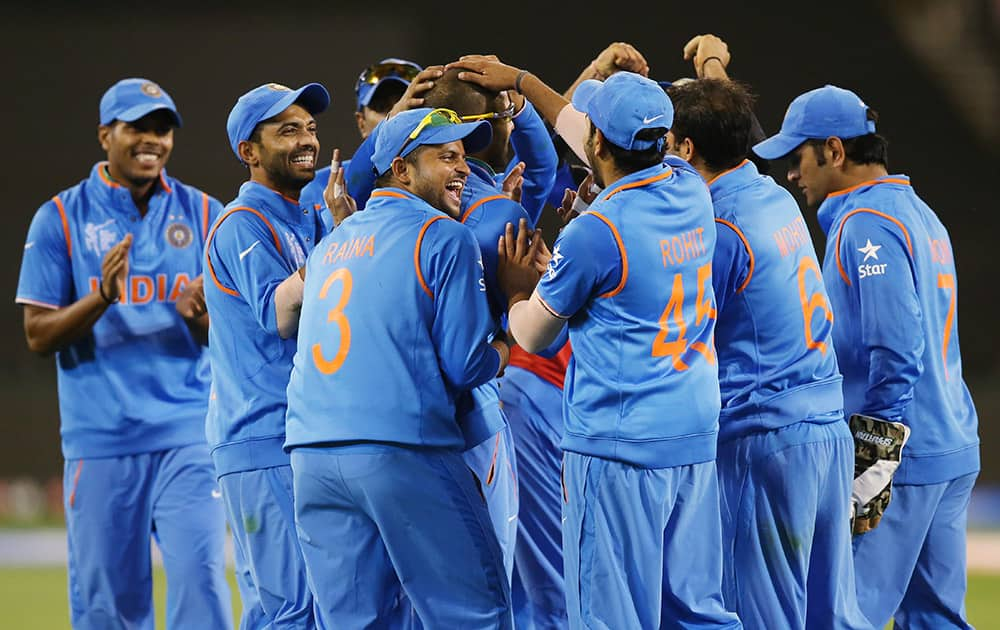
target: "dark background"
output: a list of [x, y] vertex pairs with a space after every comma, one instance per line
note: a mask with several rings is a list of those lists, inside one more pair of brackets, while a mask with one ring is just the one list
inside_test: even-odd
[[[466, 53], [495, 53], [510, 64], [529, 68], [557, 89], [564, 89], [598, 52], [612, 41], [629, 41], [645, 54], [658, 80], [693, 75], [681, 56], [682, 45], [696, 33], [715, 32], [727, 40], [733, 53], [730, 75], [749, 82], [759, 97], [758, 114], [767, 132], [774, 133], [792, 97], [828, 82], [855, 90], [881, 115], [879, 131], [890, 139], [891, 172], [910, 174], [917, 192], [936, 210], [951, 232], [960, 277], [959, 324], [966, 378], [977, 404], [984, 447], [983, 478], [1000, 481], [1000, 467], [987, 456], [991, 445], [1000, 443], [994, 420], [1000, 408], [996, 317], [992, 289], [998, 219], [993, 191], [1000, 175], [996, 118], [1000, 3], [994, 0], [803, 3], [625, 3], [596, 6], [492, 1], [481, 3], [243, 3], [229, 8], [185, 1], [129, 9], [96, 3], [3, 10], [0, 24], [3, 207], [8, 227], [0, 232], [0, 291], [8, 305], [0, 311], [0, 329], [6, 333], [0, 356], [0, 478], [26, 475], [44, 479], [61, 473], [54, 361], [29, 354], [23, 339], [20, 308], [13, 304], [24, 237], [35, 209], [52, 195], [86, 177], [92, 163], [104, 157], [96, 141], [97, 104], [103, 91], [121, 77], [140, 76], [156, 81], [172, 95], [184, 119], [169, 166], [171, 174], [228, 202], [246, 175], [229, 150], [224, 127], [228, 111], [241, 93], [266, 81], [295, 86], [311, 81], [323, 82], [334, 96], [331, 108], [319, 117], [323, 156], [336, 145], [351, 153], [358, 142], [353, 116], [353, 84], [362, 68], [383, 57], [398, 56], [426, 65], [446, 62]], [[926, 40], [903, 28], [920, 17], [933, 25]], [[813, 211], [806, 211], [817, 243], [821, 243]], [[946, 19], [925, 17], [947, 5]], [[783, 182], [783, 165], [775, 164], [772, 173]], [[967, 113], [980, 103], [979, 120]]]

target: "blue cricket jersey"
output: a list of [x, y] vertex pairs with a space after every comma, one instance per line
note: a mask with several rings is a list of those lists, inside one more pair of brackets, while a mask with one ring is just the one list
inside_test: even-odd
[[805, 222], [792, 195], [769, 177], [761, 175], [754, 164], [748, 160], [708, 182], [716, 217], [717, 237], [713, 266], [713, 282], [718, 312], [716, 335], [722, 405], [719, 430], [720, 442], [758, 431], [772, 430], [805, 420], [818, 423], [842, 420], [843, 401], [840, 376], [831, 338], [834, 321], [817, 257]]
[[[326, 205], [323, 193], [329, 180], [331, 167], [327, 166], [316, 171], [314, 179], [301, 189], [299, 204], [304, 207], [310, 207], [319, 213], [326, 233], [334, 230], [333, 217]], [[347, 170], [350, 165], [351, 159], [341, 161], [341, 168]]]
[[[515, 154], [511, 162], [507, 167], [507, 171], [522, 160], [525, 164], [525, 168], [520, 203], [528, 214], [532, 225], [536, 225], [555, 182], [558, 163], [558, 157], [551, 137], [543, 121], [530, 101], [525, 100], [524, 106], [513, 118], [514, 127], [510, 137], [510, 142]], [[506, 176], [506, 172], [496, 175], [496, 181], [499, 186]]]
[[818, 217], [828, 241], [823, 267], [824, 279], [838, 321], [832, 335], [844, 381], [845, 414], [861, 413], [907, 424], [912, 430], [894, 481], [905, 484], [941, 483], [979, 470], [978, 418], [968, 390], [963, 380], [957, 322], [957, 276], [949, 234], [936, 215], [914, 192], [907, 177], [893, 174], [829, 195], [819, 208]]
[[309, 257], [299, 331], [299, 347], [288, 388], [287, 447], [348, 442], [380, 442], [463, 451], [467, 445], [456, 421], [455, 394], [494, 379], [500, 364], [499, 354], [487, 342], [493, 332], [477, 244], [469, 229], [405, 190], [387, 188], [375, 190], [364, 212], [352, 215], [322, 241]]
[[701, 176], [682, 160], [670, 157], [662, 164], [639, 171], [608, 185], [586, 213], [575, 219], [562, 232], [554, 247], [552, 260], [536, 291], [555, 316], [568, 319], [573, 355], [567, 372], [564, 405], [565, 432], [562, 449], [620, 461], [647, 468], [662, 468], [710, 461], [715, 458], [720, 402], [718, 368], [712, 341], [716, 312], [711, 270], [716, 233], [710, 196]]
[[274, 296], [277, 286], [305, 263], [307, 255], [325, 232], [318, 212], [253, 181], [242, 184], [236, 199], [229, 203], [211, 229], [206, 248], [206, 300], [212, 320], [209, 336], [209, 351], [212, 367], [212, 396], [209, 404], [206, 431], [218, 475], [285, 465], [291, 463], [283, 448], [285, 436], [286, 389], [296, 347], [296, 338], [282, 339], [278, 334]]
[[202, 273], [201, 253], [207, 229], [222, 207], [215, 199], [162, 173], [142, 218], [127, 189], [112, 181], [106, 171], [106, 162], [95, 164], [88, 179], [54, 196], [37, 210], [30, 227], [24, 249], [16, 302], [54, 309], [68, 306], [99, 288], [103, 256], [127, 234], [133, 234], [128, 275], [119, 303], [113, 305], [96, 321], [90, 334], [56, 353], [63, 456], [68, 459], [114, 457], [167, 449], [202, 442], [210, 376], [207, 355], [192, 336], [174, 304], [188, 283]]

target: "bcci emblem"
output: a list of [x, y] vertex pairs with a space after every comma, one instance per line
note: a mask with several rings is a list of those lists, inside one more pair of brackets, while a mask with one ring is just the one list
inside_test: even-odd
[[166, 238], [169, 244], [176, 248], [181, 249], [188, 247], [193, 242], [193, 233], [190, 227], [183, 223], [171, 223], [166, 230]]
[[291, 91], [291, 89], [284, 85], [276, 83], [270, 83], [266, 85], [270, 89], [274, 91]]
[[162, 91], [158, 85], [152, 82], [143, 83], [140, 89], [146, 95], [153, 98], [158, 98], [162, 96]]

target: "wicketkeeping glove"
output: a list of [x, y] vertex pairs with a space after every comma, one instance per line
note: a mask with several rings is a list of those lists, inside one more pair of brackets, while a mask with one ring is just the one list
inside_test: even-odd
[[852, 491], [851, 522], [852, 534], [856, 535], [870, 531], [876, 527], [890, 501], [892, 478], [900, 463], [902, 449], [910, 434], [910, 428], [903, 424], [860, 414], [852, 414], [849, 423], [855, 446], [855, 465]]

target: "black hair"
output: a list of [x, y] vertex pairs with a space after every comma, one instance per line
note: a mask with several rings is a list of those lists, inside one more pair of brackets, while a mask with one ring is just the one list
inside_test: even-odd
[[460, 80], [457, 75], [463, 70], [457, 68], [453, 68], [444, 72], [443, 76], [434, 81], [434, 86], [423, 94], [424, 107], [452, 109], [460, 115], [478, 115], [492, 112], [498, 104], [499, 93], [482, 87], [471, 82]]
[[384, 114], [389, 112], [396, 103], [401, 99], [407, 88], [402, 82], [393, 80], [394, 81], [385, 81], [375, 90], [366, 106], [373, 111]]
[[749, 155], [754, 126], [753, 98], [746, 86], [737, 82], [712, 79], [701, 79], [669, 87], [668, 92], [675, 109], [671, 130], [677, 142], [689, 138], [709, 169], [719, 171], [735, 167]]
[[[392, 179], [393, 175], [390, 162], [390, 168], [384, 173], [380, 174], [376, 173], [375, 188], [380, 188], [392, 186]], [[410, 164], [416, 164], [418, 154], [427, 147], [425, 145], [420, 145], [401, 159]]]
[[[655, 141], [651, 148], [640, 150], [629, 150], [614, 144], [605, 137], [605, 144], [616, 168], [623, 173], [630, 174], [650, 167], [663, 162], [665, 151], [665, 141], [662, 140], [669, 129], [658, 127], [639, 130], [635, 136], [635, 140], [646, 141]], [[590, 122], [590, 135], [593, 136], [597, 128]]]
[[[873, 133], [851, 138], [841, 138], [845, 153], [846, 159], [858, 165], [877, 164], [882, 166], [888, 170], [888, 140], [877, 133]], [[827, 162], [822, 151], [827, 139], [810, 139], [805, 143], [813, 147], [818, 165], [823, 166]]]

